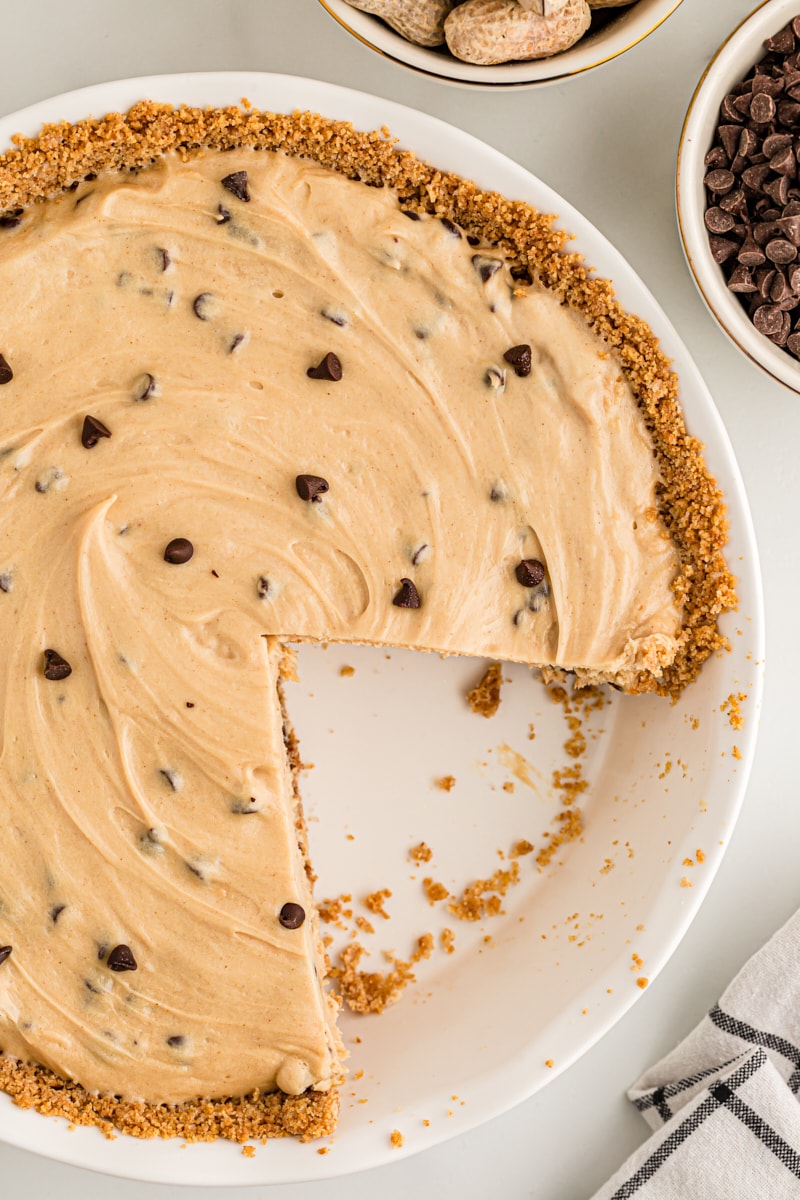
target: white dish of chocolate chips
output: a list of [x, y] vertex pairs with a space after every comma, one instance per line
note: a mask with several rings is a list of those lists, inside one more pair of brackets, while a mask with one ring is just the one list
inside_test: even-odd
[[[182, 1148], [182, 1138], [106, 1141], [98, 1130], [50, 1121], [0, 1095], [0, 1135], [12, 1144], [123, 1177], [195, 1184], [268, 1184], [326, 1177], [377, 1165], [466, 1131], [531, 1095], [588, 1049], [633, 1003], [674, 950], [709, 886], [741, 804], [755, 741], [763, 658], [760, 576], [746, 499], [726, 434], [702, 381], [666, 317], [622, 258], [583, 217], [538, 180], [492, 149], [432, 118], [364, 94], [289, 76], [218, 74], [121, 81], [56, 98], [0, 122], [0, 148], [45, 124], [127, 109], [142, 100], [201, 106], [251, 105], [284, 114], [307, 109], [367, 131], [385, 125], [418, 157], [558, 217], [580, 253], [614, 282], [621, 304], [651, 325], [679, 373], [682, 409], [724, 494], [731, 531], [725, 555], [736, 566], [739, 609], [720, 620], [731, 651], [714, 654], [674, 704], [662, 696], [623, 696], [611, 689], [572, 693], [569, 678], [546, 685], [523, 664], [505, 665], [466, 701], [487, 670], [487, 661], [349, 644], [298, 647], [299, 681], [285, 684], [286, 706], [310, 770], [300, 777], [322, 926], [342, 990], [365, 1007], [382, 991], [397, 1001], [378, 1016], [343, 1011], [338, 1024], [349, 1056], [337, 1132], [320, 1146], [284, 1138], [248, 1157], [224, 1140]], [[166, 606], [234, 593], [236, 554], [190, 527], [192, 508], [168, 495], [152, 540], [147, 520], [114, 529], [93, 509], [84, 534], [109, 552], [88, 565], [90, 572], [142, 550]], [[114, 306], [135, 293], [148, 308], [180, 313], [201, 361], [214, 337], [226, 362], [246, 363], [255, 339], [239, 306], [194, 283], [192, 267], [159, 241], [160, 254], [114, 274]], [[143, 367], [111, 415], [100, 390], [67, 437], [62, 458], [37, 473], [31, 497], [49, 515], [63, 510], [82, 471], [99, 469], [131, 435], [130, 421], [146, 422], [167, 411], [164, 375]], [[297, 378], [329, 425], [329, 444], [341, 435], [335, 407], [363, 365], [346, 357], [354, 299], [343, 295], [339, 307], [326, 308], [317, 347]], [[109, 938], [86, 967], [87, 1005], [95, 1013], [105, 994], [130, 995], [135, 1008], [156, 962], [171, 963], [144, 927], [119, 931], [109, 915]], [[44, 708], [63, 731], [89, 673], [81, 649], [64, 646], [51, 613], [52, 640], [31, 650]], [[285, 502], [322, 537], [331, 537], [349, 482], [330, 458], [295, 464]], [[383, 597], [387, 623], [426, 620], [437, 595], [437, 544], [421, 532]], [[249, 264], [264, 248], [246, 208], [260, 171], [245, 180], [236, 151], [224, 180], [201, 183], [216, 198], [202, 239], [233, 237]], [[223, 734], [240, 738], [258, 713], [246, 706], [247, 687], [195, 695], [178, 653], [176, 673], [186, 694], [154, 732], [154, 745], [216, 712]], [[143, 778], [158, 806], [175, 805], [175, 829], [150, 826], [139, 843], [145, 865], [165, 863], [177, 842], [180, 813], [193, 803], [193, 765], [163, 756]], [[497, 289], [507, 274], [488, 245], [472, 245], [449, 217], [405, 221], [399, 205], [388, 215], [399, 246], [426, 225], [469, 266], [470, 288]], [[55, 894], [41, 930], [54, 946], [83, 920], [80, 890], [66, 877], [57, 847], [44, 836], [42, 850]], [[514, 404], [531, 373], [530, 347], [506, 344], [481, 375], [480, 404]], [[507, 582], [530, 626], [560, 598], [539, 557], [522, 553]], [[230, 869], [204, 835], [185, 855], [181, 885], [200, 906]], [[142, 574], [130, 572], [113, 605], [85, 612], [86, 638], [98, 647], [141, 594]], [[191, 428], [184, 427], [165, 458], [159, 438], [151, 445], [174, 489], [192, 481]], [[507, 481], [493, 478], [462, 518], [470, 531], [515, 503]], [[0, 1013], [8, 981], [26, 965], [11, 915], [0, 912]], [[274, 564], [252, 579], [246, 607], [265, 613], [293, 586]], [[17, 604], [27, 585], [11, 533], [0, 526], [9, 562], [0, 562], [0, 603]], [[201, 651], [235, 662], [234, 608], [221, 620], [204, 619]], [[173, 1053], [193, 1071], [204, 1065], [191, 1056], [202, 1032], [182, 1028], [177, 1011], [161, 1052], [167, 1070]], [[218, 826], [257, 831], [265, 797], [230, 796]], [[207, 973], [209, 945], [187, 934], [177, 946], [184, 990]], [[269, 936], [289, 947], [310, 925], [293, 895], [286, 895]], [[442, 585], [454, 624], [476, 594], [478, 572]], [[247, 430], [231, 422], [227, 439], [203, 448], [204, 462], [229, 450], [247, 453]], [[0, 460], [0, 487], [13, 489], [27, 464], [13, 445]], [[6, 388], [22, 377], [27, 356], [0, 345]], [[360, 500], [362, 520], [381, 509], [380, 472]], [[456, 474], [421, 484], [446, 510]], [[413, 335], [421, 356], [437, 335], [433, 310]], [[375, 243], [375, 261], [401, 278], [404, 259]], [[142, 640], [139, 660], [120, 651], [107, 670], [136, 670], [149, 654]], [[413, 491], [403, 512], [382, 515], [388, 538], [419, 502]], [[91, 214], [93, 180], [80, 182], [75, 200]], [[317, 239], [330, 263], [337, 261], [335, 230]], [[51, 763], [59, 780], [72, 759], [60, 754]], [[263, 1028], [241, 996], [254, 1039]], [[130, 908], [129, 898], [113, 896], [108, 913]], [[292, 301], [286, 287], [272, 289], [276, 305]], [[407, 413], [395, 417], [399, 455]], [[551, 467], [569, 479], [568, 453]], [[115, 1037], [97, 1062], [114, 1062]], [[269, 372], [259, 380], [267, 414]], [[286, 343], [302, 335], [286, 320]], [[368, 956], [353, 964], [355, 944]], [[445, 295], [446, 265], [437, 274]]]
[[795, 392], [800, 392], [800, 187], [796, 150], [800, 116], [800, 6], [795, 0], [768, 0], [739, 25], [716, 53], [698, 86], [684, 122], [677, 167], [677, 215], [684, 252], [701, 297], [725, 333], [752, 361]]

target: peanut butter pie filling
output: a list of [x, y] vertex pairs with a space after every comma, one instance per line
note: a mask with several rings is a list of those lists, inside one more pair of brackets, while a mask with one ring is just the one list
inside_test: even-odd
[[[127, 115], [46, 129], [0, 158], [0, 800], [8, 869], [0, 880], [0, 1083], [23, 1103], [135, 1133], [201, 1137], [330, 1132], [342, 1057], [312, 894], [293, 743], [281, 697], [287, 641], [357, 642], [517, 661], [634, 691], [678, 692], [722, 641], [715, 620], [735, 597], [721, 551], [725, 535], [721, 499], [680, 416], [675, 380], [646, 325], [622, 312], [605, 283], [592, 281], [546, 217], [427, 167], [383, 138], [315, 117], [139, 105]], [[250, 1097], [245, 1117], [231, 1118], [232, 1097]]]

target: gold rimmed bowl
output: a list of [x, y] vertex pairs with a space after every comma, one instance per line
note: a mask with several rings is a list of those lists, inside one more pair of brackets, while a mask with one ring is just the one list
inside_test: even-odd
[[597, 67], [617, 57], [640, 42], [663, 23], [679, 6], [682, 0], [639, 0], [628, 7], [595, 10], [591, 28], [573, 47], [551, 57], [538, 60], [512, 62], [491, 66], [462, 62], [449, 53], [446, 47], [424, 48], [408, 41], [377, 17], [354, 8], [344, 0], [320, 0], [321, 4], [339, 25], [365, 46], [385, 58], [418, 73], [458, 86], [496, 90], [528, 88], [561, 80]]

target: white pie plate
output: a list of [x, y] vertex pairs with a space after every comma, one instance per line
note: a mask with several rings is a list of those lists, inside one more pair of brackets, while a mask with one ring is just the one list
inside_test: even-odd
[[[180, 1141], [105, 1140], [99, 1132], [21, 1110], [0, 1095], [0, 1137], [9, 1143], [69, 1163], [133, 1179], [200, 1185], [256, 1185], [316, 1179], [372, 1167], [424, 1149], [488, 1120], [528, 1097], [581, 1056], [643, 994], [636, 979], [653, 979], [675, 949], [702, 901], [720, 862], [743, 798], [755, 744], [763, 673], [763, 616], [757, 551], [743, 485], [725, 429], [697, 370], [662, 310], [618, 252], [580, 214], [527, 171], [476, 139], [432, 117], [366, 94], [298, 77], [223, 73], [155, 77], [108, 83], [54, 98], [0, 120], [0, 148], [18, 131], [33, 135], [44, 121], [74, 120], [128, 107], [141, 98], [198, 105], [227, 105], [245, 97], [260, 108], [315, 110], [368, 129], [386, 124], [417, 155], [556, 214], [590, 264], [614, 280], [621, 302], [650, 321], [680, 373], [688, 425], [706, 446], [707, 460], [726, 495], [731, 529], [729, 560], [738, 577], [739, 611], [724, 620], [732, 651], [711, 659], [680, 702], [616, 696], [593, 720], [585, 771], [592, 787], [584, 798], [586, 833], [559, 856], [560, 865], [537, 874], [531, 857], [521, 859], [522, 881], [506, 898], [506, 914], [474, 927], [427, 906], [419, 881], [426, 872], [456, 890], [499, 867], [497, 853], [523, 837], [538, 845], [560, 806], [550, 787], [552, 769], [566, 765], [564, 719], [527, 670], [511, 668], [500, 713], [489, 722], [467, 711], [462, 695], [483, 670], [478, 662], [360, 648], [301, 649], [301, 683], [290, 687], [288, 700], [306, 760], [317, 764], [304, 783], [320, 897], [391, 888], [390, 922], [378, 918], [370, 969], [382, 969], [381, 948], [407, 957], [417, 935], [449, 924], [456, 932], [456, 952], [420, 964], [417, 985], [381, 1017], [342, 1017], [352, 1073], [365, 1073], [345, 1088], [341, 1124], [327, 1154], [286, 1139], [257, 1150], [251, 1159], [226, 1142], [182, 1147]], [[735, 732], [720, 707], [731, 693], [743, 693], [744, 727]], [[406, 851], [422, 838], [434, 849], [434, 861], [415, 871]], [[515, 774], [505, 744], [528, 760], [529, 787]], [[436, 789], [433, 779], [455, 774], [453, 792]], [[389, 1144], [395, 1127], [405, 1136], [401, 1150]], [[339, 675], [342, 664], [357, 668], [351, 678]]]

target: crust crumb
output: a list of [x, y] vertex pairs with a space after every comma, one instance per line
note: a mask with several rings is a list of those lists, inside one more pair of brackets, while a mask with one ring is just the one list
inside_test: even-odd
[[479, 683], [468, 692], [466, 698], [472, 712], [489, 718], [495, 715], [501, 702], [501, 686], [503, 681], [501, 664], [493, 663], [486, 670]]
[[734, 730], [739, 730], [743, 727], [744, 719], [741, 709], [741, 705], [747, 700], [747, 693], [731, 693], [728, 697], [720, 706], [720, 711], [724, 713], [727, 712], [729, 724]]
[[456, 779], [454, 775], [450, 774], [445, 776], [437, 778], [434, 781], [436, 787], [443, 791], [450, 792], [456, 784]]
[[368, 895], [364, 901], [365, 906], [373, 913], [380, 916], [386, 920], [390, 920], [390, 916], [385, 910], [385, 901], [391, 897], [392, 893], [390, 889], [382, 889]]
[[411, 848], [409, 852], [409, 858], [418, 866], [425, 862], [429, 862], [433, 858], [433, 853], [429, 846], [423, 841], [416, 846]]
[[401, 1148], [404, 1144], [404, 1137], [402, 1133], [396, 1129], [391, 1132], [390, 1141], [393, 1148]]

